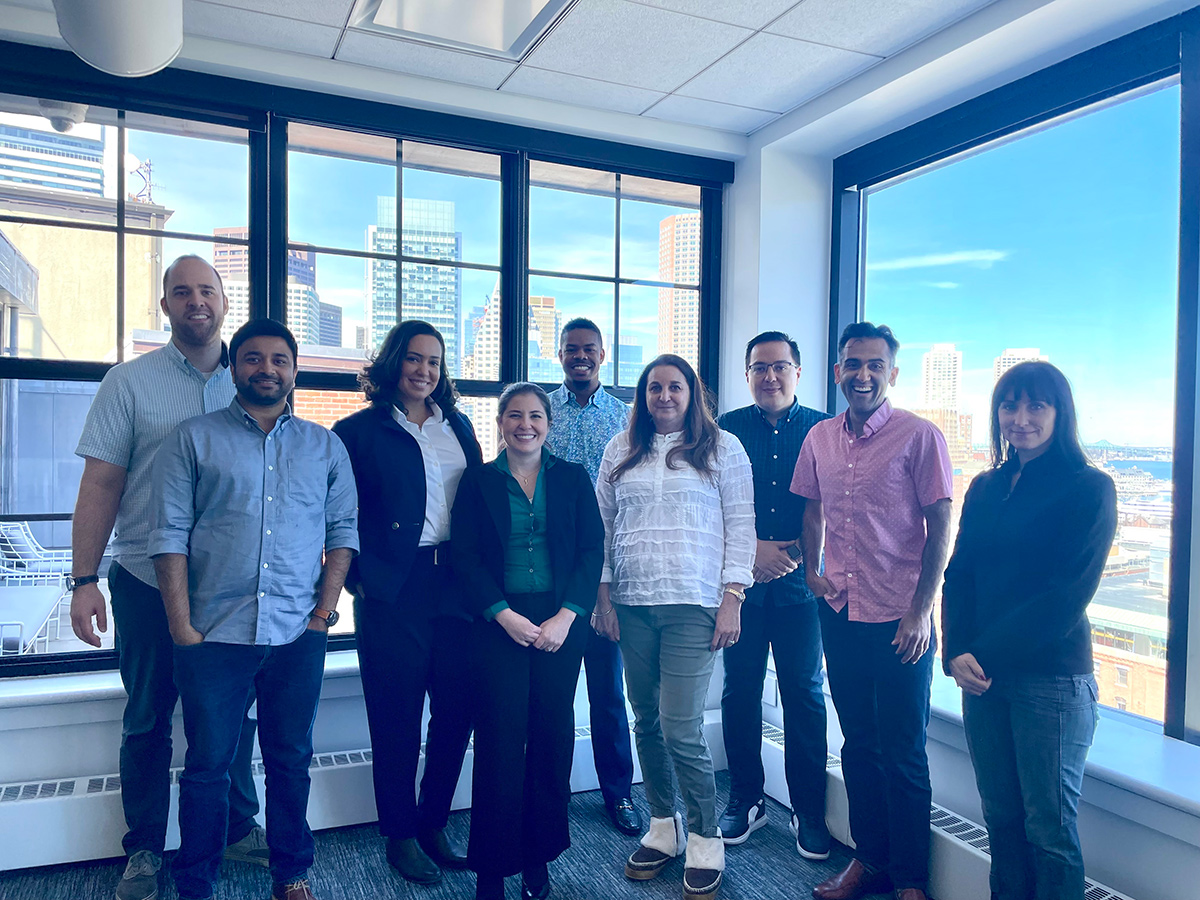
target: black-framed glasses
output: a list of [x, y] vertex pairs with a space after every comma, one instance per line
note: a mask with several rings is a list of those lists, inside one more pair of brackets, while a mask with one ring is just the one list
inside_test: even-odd
[[773, 371], [777, 377], [782, 377], [788, 373], [791, 369], [797, 368], [796, 364], [792, 362], [785, 362], [781, 361], [770, 364], [762, 363], [755, 363], [748, 366], [747, 371], [751, 374], [757, 377], [765, 376], [768, 370]]

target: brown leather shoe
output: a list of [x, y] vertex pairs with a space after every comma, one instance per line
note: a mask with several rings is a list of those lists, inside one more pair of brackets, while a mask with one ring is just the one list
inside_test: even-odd
[[816, 886], [811, 893], [816, 900], [855, 900], [868, 894], [885, 892], [891, 889], [891, 881], [886, 872], [872, 870], [859, 860], [853, 858], [848, 866], [836, 875]]
[[302, 878], [286, 884], [278, 884], [273, 887], [271, 900], [315, 900], [309, 882], [307, 878]]
[[915, 888], [898, 889], [894, 893], [895, 900], [929, 900], [926, 894], [923, 890]]

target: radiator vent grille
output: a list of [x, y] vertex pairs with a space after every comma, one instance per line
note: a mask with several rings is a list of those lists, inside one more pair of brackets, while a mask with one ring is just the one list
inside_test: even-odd
[[[763, 722], [762, 727], [762, 735], [764, 740], [770, 741], [776, 744], [781, 748], [785, 748], [785, 732], [780, 728], [767, 722]], [[826, 769], [834, 769], [842, 767], [840, 757], [833, 754], [827, 754]]]

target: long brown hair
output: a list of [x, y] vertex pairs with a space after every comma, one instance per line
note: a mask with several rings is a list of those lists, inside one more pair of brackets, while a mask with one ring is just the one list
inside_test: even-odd
[[684, 418], [683, 439], [673, 445], [666, 455], [667, 468], [680, 469], [680, 460], [706, 475], [711, 475], [713, 468], [713, 458], [717, 450], [719, 430], [711, 411], [707, 389], [691, 365], [682, 357], [672, 354], [662, 354], [645, 367], [638, 380], [634, 406], [628, 427], [629, 453], [610, 473], [610, 481], [615, 482], [622, 475], [635, 467], [647, 457], [653, 445], [655, 425], [646, 400], [649, 375], [653, 369], [660, 366], [675, 366], [683, 375], [690, 391], [689, 406]]

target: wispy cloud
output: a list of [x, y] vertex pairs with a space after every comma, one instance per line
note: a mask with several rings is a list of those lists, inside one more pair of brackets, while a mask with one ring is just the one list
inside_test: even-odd
[[1008, 258], [1009, 252], [1004, 250], [982, 249], [904, 257], [868, 263], [867, 269], [875, 271], [901, 270], [960, 265], [967, 265], [978, 268], [989, 268], [994, 264]]
[[956, 282], [946, 281], [941, 281], [939, 282], [923, 282], [923, 286], [945, 290], [951, 290], [959, 288], [960, 284]]

